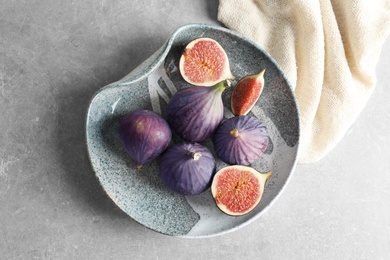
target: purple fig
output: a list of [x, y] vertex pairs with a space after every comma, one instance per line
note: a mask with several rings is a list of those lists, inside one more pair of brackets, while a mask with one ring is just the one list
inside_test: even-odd
[[213, 138], [214, 147], [217, 154], [223, 161], [230, 164], [249, 165], [262, 155], [267, 148], [269, 143], [269, 136], [265, 125], [260, 122], [257, 118], [248, 116], [236, 116], [225, 121], [218, 127]]
[[222, 93], [229, 84], [229, 81], [223, 81], [212, 87], [194, 86], [182, 89], [175, 94], [171, 99], [168, 105], [167, 112], [167, 120], [172, 130], [186, 141], [197, 142], [203, 141], [210, 137], [223, 119], [223, 113], [224, 109], [222, 99]]
[[215, 160], [211, 152], [205, 147], [197, 143], [179, 143], [168, 149], [162, 156], [160, 164], [160, 176], [164, 183], [174, 191], [183, 195], [196, 195], [202, 193], [210, 187], [213, 175], [215, 174], [216, 168]]
[[144, 163], [152, 160], [159, 156], [168, 146], [171, 140], [172, 134], [168, 124], [162, 116], [152, 111], [146, 110], [139, 110], [137, 111], [131, 112], [124, 117], [121, 122], [119, 128], [119, 135], [125, 150], [135, 162], [137, 166], [137, 169], [140, 169]]

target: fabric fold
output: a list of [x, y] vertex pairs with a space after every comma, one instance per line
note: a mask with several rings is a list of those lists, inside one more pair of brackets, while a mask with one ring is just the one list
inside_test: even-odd
[[361, 1], [357, 0], [315, 0], [311, 1], [303, 0], [219, 0], [218, 20], [231, 29], [237, 31], [257, 43], [275, 59], [283, 69], [292, 85], [297, 98], [301, 116], [301, 135], [299, 163], [308, 163], [320, 160], [336, 146], [364, 108], [376, 84], [375, 70], [382, 46], [390, 31], [390, 1], [386, 0]]

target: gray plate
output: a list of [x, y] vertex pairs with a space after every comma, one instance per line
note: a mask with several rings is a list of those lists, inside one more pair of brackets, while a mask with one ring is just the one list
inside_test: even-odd
[[[219, 235], [235, 230], [255, 220], [270, 207], [279, 196], [290, 178], [296, 163], [300, 132], [298, 108], [294, 94], [284, 74], [276, 63], [267, 53], [254, 43], [236, 33], [224, 28], [201, 24], [194, 24], [181, 27], [173, 33], [170, 39], [153, 55], [123, 79], [108, 85], [101, 89], [93, 96], [88, 110], [86, 126], [86, 138], [91, 164], [102, 186], [112, 200], [127, 214], [141, 224], [153, 230], [167, 235], [189, 237], [203, 237]], [[120, 121], [126, 113], [139, 109], [148, 109], [153, 110], [165, 116], [167, 102], [176, 91], [184, 86], [188, 86], [180, 75], [178, 68], [178, 61], [185, 46], [192, 40], [201, 37], [211, 37], [220, 43], [228, 55], [232, 72], [237, 79], [250, 74], [254, 74], [265, 68], [265, 87], [261, 97], [250, 114], [260, 119], [266, 125], [272, 142], [265, 154], [251, 165], [259, 171], [272, 170], [273, 174], [266, 184], [264, 195], [259, 205], [251, 212], [243, 216], [234, 217], [224, 214], [217, 208], [209, 190], [198, 196], [181, 196], [171, 191], [160, 181], [158, 171], [159, 159], [143, 166], [142, 171], [137, 171], [132, 161], [124, 151], [118, 138], [117, 129]], [[230, 111], [230, 98], [232, 87], [223, 93], [226, 118], [233, 116]], [[217, 170], [227, 165], [217, 158]], [[203, 143], [214, 153], [211, 141]]]

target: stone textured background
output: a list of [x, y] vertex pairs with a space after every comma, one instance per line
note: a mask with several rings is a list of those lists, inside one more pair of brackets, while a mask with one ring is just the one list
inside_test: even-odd
[[0, 0], [0, 254], [2, 259], [260, 259], [386, 259], [390, 254], [390, 116], [390, 87], [390, 40], [387, 41], [377, 68], [378, 82], [376, 89], [366, 108], [340, 144], [328, 156], [317, 163], [308, 165], [298, 165], [289, 186], [274, 206], [255, 222], [233, 233], [209, 239], [180, 239], [159, 234], [138, 224], [118, 209], [104, 193], [96, 180], [88, 159], [84, 139], [85, 116], [89, 100], [99, 88], [126, 75], [159, 48], [176, 28], [187, 23], [202, 23], [219, 24], [216, 19], [218, 0], [172, 0], [64, 1], [52, 0], [8, 1]]

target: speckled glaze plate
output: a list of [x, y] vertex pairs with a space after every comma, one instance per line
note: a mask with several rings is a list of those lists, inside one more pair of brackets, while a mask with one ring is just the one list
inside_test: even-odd
[[[103, 87], [93, 96], [87, 113], [86, 130], [86, 140], [91, 164], [102, 186], [110, 198], [126, 213], [135, 220], [148, 228], [167, 235], [186, 237], [205, 237], [219, 235], [231, 232], [254, 221], [274, 203], [286, 186], [296, 165], [300, 129], [298, 108], [294, 94], [284, 74], [274, 60], [267, 53], [254, 43], [234, 32], [224, 28], [202, 24], [192, 24], [178, 28], [161, 48], [153, 55], [123, 79]], [[123, 116], [132, 110], [147, 109], [153, 110], [165, 116], [167, 103], [172, 95], [179, 89], [188, 85], [182, 78], [178, 69], [179, 58], [186, 45], [192, 40], [200, 37], [209, 37], [215, 39], [223, 46], [229, 58], [231, 69], [237, 80], [246, 75], [257, 73], [266, 67], [265, 87], [261, 97], [250, 113], [266, 124], [271, 140], [271, 144], [263, 156], [251, 165], [259, 171], [272, 171], [273, 175], [267, 182], [264, 195], [259, 205], [250, 213], [237, 217], [228, 216], [218, 209], [209, 190], [197, 196], [182, 196], [171, 191], [160, 181], [158, 168], [159, 159], [144, 165], [141, 171], [136, 170], [135, 166], [122, 147], [118, 137], [118, 125]], [[233, 116], [230, 110], [230, 97], [232, 88], [224, 90], [223, 97], [226, 118]], [[217, 158], [217, 170], [227, 165]], [[204, 145], [214, 152], [211, 142], [207, 140]], [[238, 81], [233, 81], [233, 86]]]

